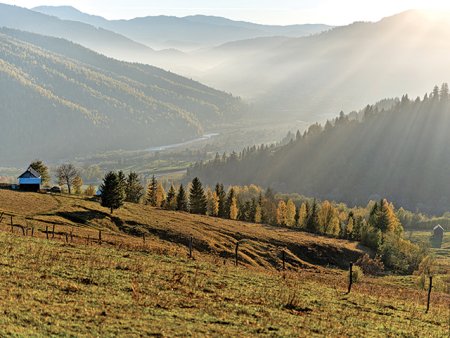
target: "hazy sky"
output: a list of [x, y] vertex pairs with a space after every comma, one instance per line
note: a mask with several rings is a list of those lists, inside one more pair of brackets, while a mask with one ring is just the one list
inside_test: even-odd
[[157, 15], [168, 15], [183, 16], [195, 14], [201, 14], [223, 16], [233, 19], [272, 24], [315, 23], [324, 23], [338, 25], [346, 24], [356, 21], [372, 21], [412, 8], [450, 9], [450, 0], [376, 0], [372, 1], [362, 0], [20, 0], [8, 1], [0, 0], [1, 2], [29, 8], [41, 5], [70, 5], [90, 14], [96, 14], [112, 19], [126, 19], [140, 16]]

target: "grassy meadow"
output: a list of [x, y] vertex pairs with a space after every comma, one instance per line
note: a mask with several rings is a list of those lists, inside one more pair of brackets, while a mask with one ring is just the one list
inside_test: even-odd
[[[430, 313], [426, 314], [426, 291], [417, 289], [415, 276], [364, 277], [354, 285], [351, 293], [346, 295], [348, 275], [343, 267], [365, 251], [355, 243], [325, 238], [283, 229], [159, 210], [148, 207], [128, 204], [111, 216], [96, 202], [74, 197], [21, 193], [0, 190], [0, 211], [13, 215], [13, 224], [35, 228], [33, 235], [28, 230], [25, 237], [20, 227], [11, 228], [9, 215], [0, 222], [0, 307], [0, 336], [156, 336], [160, 337], [183, 336], [275, 336], [342, 337], [359, 336], [448, 337], [450, 295], [438, 289], [433, 291]], [[241, 240], [240, 265], [234, 267], [233, 252], [236, 240]], [[187, 257], [187, 240], [191, 235], [194, 239], [194, 260]], [[280, 270], [279, 248], [286, 250], [287, 270]], [[57, 222], [55, 233], [46, 238], [45, 228]], [[102, 243], [98, 242], [98, 231], [102, 229]], [[73, 239], [64, 235], [71, 232]]]

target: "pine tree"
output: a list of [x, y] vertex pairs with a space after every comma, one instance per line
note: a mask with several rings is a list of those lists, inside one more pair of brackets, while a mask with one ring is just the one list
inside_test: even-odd
[[296, 220], [295, 222], [296, 212], [296, 207], [294, 203], [291, 199], [289, 199], [286, 206], [287, 207], [286, 216], [286, 225], [291, 227], [295, 226]]
[[130, 172], [126, 180], [125, 185], [125, 191], [126, 197], [125, 201], [133, 203], [139, 203], [144, 194], [144, 189], [140, 183], [140, 179], [137, 173], [133, 172]]
[[40, 174], [42, 183], [44, 185], [46, 185], [50, 183], [50, 177], [48, 168], [44, 163], [43, 161], [39, 160], [34, 160], [30, 165], [30, 167]]
[[102, 184], [100, 189], [102, 193], [101, 198], [101, 205], [110, 209], [111, 215], [114, 210], [119, 208], [123, 205], [125, 198], [125, 192], [121, 186], [119, 178], [117, 174], [113, 172], [109, 172], [105, 177]]
[[164, 208], [168, 210], [176, 210], [177, 206], [176, 199], [176, 193], [175, 189], [173, 185], [171, 185], [167, 194], [166, 200], [165, 200], [164, 204]]
[[216, 183], [215, 192], [218, 198], [218, 217], [225, 218], [226, 218], [226, 193], [225, 193], [223, 184]]
[[310, 232], [317, 233], [319, 232], [320, 228], [320, 226], [318, 216], [318, 206], [316, 200], [317, 199], [314, 199], [312, 207], [310, 208], [310, 212], [307, 219], [306, 224], [306, 230]]
[[179, 188], [178, 193], [176, 199], [176, 210], [179, 211], [187, 212], [189, 208], [188, 207], [188, 203], [187, 199], [186, 192], [182, 184], [181, 184]]
[[202, 215], [206, 214], [207, 208], [207, 204], [206, 197], [204, 191], [204, 190], [200, 181], [197, 177], [195, 177], [192, 182], [191, 188], [190, 191], [189, 203], [190, 207], [190, 212], [194, 214], [202, 214]]
[[[235, 199], [235, 192], [234, 188], [231, 188], [228, 193], [228, 194], [225, 205], [225, 216], [226, 218], [230, 218], [231, 206], [233, 202], [233, 199]], [[237, 201], [236, 202], [237, 204]]]
[[158, 183], [156, 178], [155, 175], [153, 175], [150, 183], [147, 190], [146, 204], [148, 204], [154, 207], [158, 206], [157, 205], [157, 191]]

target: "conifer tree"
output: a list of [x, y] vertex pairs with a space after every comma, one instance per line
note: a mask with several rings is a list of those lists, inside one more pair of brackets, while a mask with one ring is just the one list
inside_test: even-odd
[[120, 186], [120, 188], [124, 190], [125, 192], [126, 188], [126, 177], [124, 173], [120, 169], [117, 174]]
[[216, 217], [218, 216], [219, 208], [219, 199], [215, 191], [214, 192], [209, 189], [208, 189], [206, 194], [207, 198], [207, 214], [210, 216]]
[[166, 198], [165, 190], [161, 182], [158, 182], [158, 183], [156, 191], [156, 206], [158, 207], [162, 207], [164, 202]]
[[206, 197], [204, 191], [204, 190], [200, 181], [197, 177], [195, 177], [192, 182], [192, 184], [190, 190], [189, 204], [190, 208], [190, 212], [194, 214], [202, 214], [202, 215], [206, 214], [207, 208], [207, 204]]
[[296, 220], [295, 222], [296, 212], [296, 207], [294, 203], [291, 199], [289, 199], [286, 206], [287, 210], [286, 211], [286, 225], [291, 227], [295, 226]]
[[298, 221], [297, 223], [300, 228], [302, 228], [306, 227], [306, 223], [308, 215], [307, 205], [306, 203], [302, 203], [299, 209], [298, 214]]
[[[225, 216], [226, 218], [230, 218], [231, 207], [233, 200], [234, 198], [235, 200], [235, 192], [234, 188], [231, 188], [228, 193], [228, 194], [225, 205]], [[236, 202], [237, 204], [237, 201]]]
[[216, 183], [215, 192], [218, 198], [218, 217], [225, 218], [226, 216], [226, 193], [225, 193], [223, 184]]
[[181, 184], [179, 188], [178, 193], [176, 199], [176, 210], [179, 211], [187, 212], [189, 208], [188, 209], [188, 204], [186, 192], [182, 184]]
[[319, 232], [320, 228], [320, 226], [318, 216], [318, 206], [316, 200], [317, 199], [314, 199], [312, 207], [310, 208], [310, 212], [307, 219], [306, 224], [306, 230], [310, 232], [317, 233]]
[[233, 196], [231, 199], [230, 206], [230, 211], [229, 218], [232, 220], [236, 220], [239, 212], [238, 205], [236, 197]]
[[158, 183], [156, 178], [155, 175], [153, 175], [150, 183], [147, 190], [146, 204], [148, 204], [154, 207], [158, 206], [157, 205], [157, 191]]
[[176, 193], [175, 189], [173, 185], [171, 185], [167, 194], [166, 200], [165, 200], [164, 204], [164, 208], [168, 210], [176, 210], [177, 206], [176, 199]]
[[125, 198], [125, 192], [122, 186], [121, 186], [119, 178], [117, 174], [113, 172], [109, 172], [105, 177], [101, 186], [102, 195], [101, 196], [101, 205], [110, 209], [111, 215], [114, 210], [119, 208], [123, 205]]
[[125, 185], [125, 191], [126, 197], [125, 201], [128, 202], [135, 203], [139, 203], [144, 194], [144, 189], [141, 184], [140, 179], [138, 174], [134, 172], [130, 172], [126, 180]]
[[278, 205], [276, 213], [276, 218], [277, 224], [283, 226], [287, 225], [287, 208], [286, 203], [282, 200], [280, 200], [278, 204]]

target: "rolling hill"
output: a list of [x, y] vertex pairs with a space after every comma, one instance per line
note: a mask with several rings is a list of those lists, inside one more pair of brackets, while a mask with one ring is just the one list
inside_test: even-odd
[[332, 123], [327, 122], [325, 128], [315, 123], [303, 137], [298, 134], [296, 140], [284, 146], [272, 148], [267, 147], [247, 149], [240, 156], [232, 155], [225, 161], [214, 161], [193, 167], [190, 171], [190, 177], [198, 176], [208, 184], [214, 184], [218, 181], [228, 184], [249, 184], [253, 183], [274, 188], [284, 192], [295, 192], [320, 198], [345, 202], [349, 205], [364, 205], [370, 200], [386, 197], [396, 205], [412, 210], [418, 210], [434, 214], [441, 214], [447, 211], [450, 200], [450, 187], [448, 183], [448, 174], [450, 167], [450, 140], [448, 130], [450, 123], [450, 98], [448, 92], [448, 86], [444, 84], [440, 90], [437, 86], [430, 95], [426, 95], [424, 99], [410, 100], [406, 95], [390, 108], [380, 110], [375, 106], [368, 106], [364, 111], [362, 119], [350, 119], [343, 114]]
[[111, 149], [145, 149], [151, 146], [188, 140], [200, 136], [204, 129], [212, 128], [227, 121], [236, 119], [236, 114], [243, 111], [243, 105], [239, 99], [196, 82], [151, 66], [121, 62], [106, 57], [67, 41], [4, 28], [0, 30], [0, 93], [1, 101], [0, 150], [5, 164], [29, 162], [30, 158], [43, 157], [53, 159], [69, 158], [76, 155]]
[[64, 20], [79, 21], [119, 33], [148, 46], [159, 48], [173, 48], [185, 50], [209, 47], [232, 41], [267, 36], [284, 36], [299, 37], [317, 33], [331, 28], [331, 26], [320, 24], [312, 24], [279, 26], [255, 24], [247, 22], [235, 21], [220, 17], [199, 15], [183, 17], [163, 16], [150, 16], [126, 20], [107, 20], [101, 17], [85, 14], [70, 6], [40, 6], [32, 9], [35, 11], [54, 16]]

